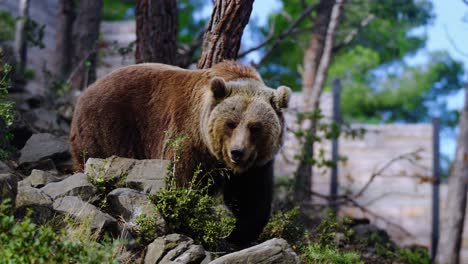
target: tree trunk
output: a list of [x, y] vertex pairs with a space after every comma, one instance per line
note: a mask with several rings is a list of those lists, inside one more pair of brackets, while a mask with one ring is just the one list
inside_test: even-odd
[[[303, 93], [304, 95], [302, 112], [313, 112], [318, 108], [319, 100], [327, 75], [328, 70], [332, 57], [332, 50], [334, 45], [335, 35], [344, 4], [344, 0], [329, 1], [327, 0], [321, 0], [318, 7], [317, 14], [314, 23], [314, 27], [311, 40], [304, 57]], [[308, 201], [310, 197], [309, 193], [312, 187], [312, 165], [310, 161], [313, 157], [313, 143], [306, 139], [302, 152], [300, 163], [296, 173], [296, 181], [295, 192], [297, 201]], [[303, 129], [310, 135], [316, 134], [314, 121], [305, 122]]]
[[177, 35], [178, 31], [177, 16], [177, 4], [175, 0], [136, 0], [136, 22], [137, 28], [136, 32], [137, 36], [135, 58], [137, 63], [148, 62], [155, 62], [175, 65], [177, 53]]
[[29, 12], [30, 0], [19, 0], [19, 18], [16, 23], [14, 49], [16, 58], [17, 66], [17, 74], [23, 74], [25, 70], [26, 66], [27, 56], [27, 49], [26, 28], [27, 22], [29, 18]]
[[198, 68], [202, 69], [209, 68], [223, 60], [235, 60], [237, 56], [240, 47], [243, 31], [249, 20], [252, 10], [253, 0], [247, 0], [227, 1], [217, 0], [205, 33], [200, 58], [198, 62]]
[[465, 104], [460, 117], [459, 128], [459, 133], [457, 141], [457, 147], [454, 166], [452, 173], [449, 178], [448, 183], [447, 197], [443, 217], [436, 259], [438, 264], [455, 264], [460, 262], [460, 252], [463, 234], [467, 195], [468, 169], [468, 83], [465, 88]]
[[73, 70], [71, 78], [71, 82], [73, 89], [83, 90], [85, 88], [96, 79], [96, 68], [98, 45], [98, 39], [100, 30], [100, 26], [102, 5], [102, 0], [81, 0], [76, 3], [78, 3], [76, 15], [76, 19], [73, 26], [73, 43], [75, 44], [73, 50], [73, 58], [72, 62], [73, 66]]
[[55, 70], [54, 71], [56, 76], [63, 80], [67, 79], [73, 67], [72, 61], [73, 55], [73, 44], [74, 42], [72, 38], [73, 26], [76, 17], [75, 6], [75, 0], [59, 0], [58, 16], [56, 46], [57, 55], [56, 56]]

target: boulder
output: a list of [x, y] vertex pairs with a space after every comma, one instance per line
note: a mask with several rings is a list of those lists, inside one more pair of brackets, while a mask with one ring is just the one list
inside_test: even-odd
[[153, 194], [165, 187], [167, 168], [169, 161], [165, 160], [159, 160], [155, 159], [151, 160], [137, 160], [113, 156], [106, 159], [101, 159], [91, 158], [87, 160], [85, 167], [85, 173], [91, 178], [101, 177], [114, 182], [121, 182], [120, 186], [124, 186], [148, 193]]
[[137, 160], [134, 165], [128, 173], [127, 177], [125, 182], [127, 187], [142, 191], [146, 193], [155, 194], [160, 190], [165, 188], [167, 169], [171, 161], [165, 160], [158, 160], [154, 159], [152, 160]]
[[13, 206], [14, 206], [16, 195], [17, 195], [18, 181], [17, 177], [14, 174], [10, 173], [1, 173], [0, 176], [0, 203], [3, 203], [6, 199], [10, 200]]
[[104, 231], [108, 231], [113, 234], [117, 234], [119, 231], [118, 224], [115, 218], [101, 211], [93, 205], [84, 201], [77, 197], [73, 196], [67, 196], [56, 199], [53, 204], [53, 209], [56, 211], [72, 217], [80, 222], [89, 224], [91, 230], [101, 233]]
[[146, 264], [153, 264], [160, 263], [158, 264], [173, 263], [191, 263], [196, 264], [203, 263], [208, 263], [211, 259], [211, 255], [199, 245], [194, 245], [192, 238], [177, 234], [171, 234], [155, 239], [152, 243], [148, 245], [148, 247], [144, 262]]
[[0, 173], [9, 173], [11, 172], [11, 168], [5, 163], [1, 161], [0, 162]]
[[41, 170], [33, 169], [30, 175], [30, 176], [19, 182], [19, 185], [24, 185], [39, 188], [43, 187], [49, 183], [61, 181], [63, 179], [58, 177], [57, 178], [56, 174], [49, 171], [45, 171]]
[[225, 255], [209, 263], [212, 264], [224, 264], [239, 263], [252, 264], [256, 263], [269, 264], [286, 264], [301, 263], [299, 258], [289, 245], [284, 239], [274, 238], [263, 243], [240, 251]]
[[32, 210], [31, 218], [34, 223], [42, 224], [49, 220], [53, 217], [54, 213], [52, 206], [53, 200], [41, 190], [33, 187], [24, 185], [20, 185], [18, 188], [18, 193], [16, 197], [16, 205], [15, 216], [21, 218], [27, 214], [28, 210]]
[[54, 200], [61, 197], [68, 196], [78, 196], [83, 200], [88, 201], [92, 200], [97, 192], [97, 188], [90, 183], [86, 175], [82, 173], [77, 173], [59, 182], [50, 183], [41, 188], [41, 189]]
[[69, 131], [69, 127], [59, 116], [56, 111], [50, 110], [43, 108], [37, 108], [24, 113], [23, 116], [24, 120], [34, 128], [34, 130], [45, 132], [52, 132], [59, 133], [63, 134]]
[[33, 134], [28, 140], [23, 148], [20, 152], [19, 165], [22, 166], [26, 166], [26, 164], [34, 163], [43, 160], [47, 159], [58, 160], [62, 160], [66, 159], [70, 157], [69, 148], [67, 141], [63, 139], [47, 133]]
[[155, 205], [148, 199], [148, 195], [132, 189], [126, 188], [119, 188], [114, 190], [108, 194], [107, 199], [108, 203], [113, 215], [120, 216], [127, 222], [130, 227], [136, 226], [136, 220], [139, 215], [144, 215], [149, 216], [156, 220], [155, 222], [159, 235], [166, 233], [167, 229], [166, 223], [163, 218], [157, 210]]

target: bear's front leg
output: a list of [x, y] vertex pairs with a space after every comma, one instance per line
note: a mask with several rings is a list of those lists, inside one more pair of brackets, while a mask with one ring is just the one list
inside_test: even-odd
[[237, 221], [235, 228], [228, 238], [228, 241], [239, 246], [245, 246], [257, 239], [268, 221], [270, 214], [273, 191], [273, 161], [271, 161], [261, 167], [253, 167], [244, 173], [234, 175], [226, 181], [224, 188], [224, 199], [226, 204], [235, 216]]

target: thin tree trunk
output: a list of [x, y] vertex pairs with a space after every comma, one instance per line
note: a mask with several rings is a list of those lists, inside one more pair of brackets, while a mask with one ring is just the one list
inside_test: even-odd
[[227, 59], [234, 60], [236, 59], [240, 47], [243, 31], [249, 20], [252, 10], [253, 0], [245, 0], [229, 1], [217, 0], [207, 28], [204, 37], [201, 54], [198, 64], [198, 68], [202, 69], [211, 67], [217, 63]]
[[56, 52], [55, 75], [61, 79], [67, 79], [73, 67], [73, 62], [72, 64], [74, 42], [72, 38], [73, 38], [73, 24], [75, 20], [76, 16], [75, 7], [75, 0], [60, 0], [59, 3], [58, 14], [57, 29], [56, 48]]
[[[318, 108], [320, 96], [324, 86], [332, 56], [332, 50], [334, 45], [335, 35], [342, 12], [344, 0], [331, 1], [323, 0], [319, 3], [317, 18], [316, 16], [312, 38], [309, 46], [305, 53], [304, 62], [303, 91], [304, 95], [303, 108], [303, 112], [313, 112]], [[310, 197], [309, 192], [312, 187], [312, 167], [311, 160], [313, 157], [314, 143], [307, 139], [303, 146], [301, 158], [296, 174], [296, 179], [295, 192], [297, 200], [307, 202]], [[310, 135], [314, 135], [316, 133], [314, 121], [305, 122], [303, 129]]]
[[17, 65], [17, 73], [22, 74], [26, 68], [27, 54], [27, 49], [26, 28], [27, 22], [29, 18], [29, 12], [30, 0], [19, 0], [19, 18], [16, 23], [15, 40], [14, 47]]
[[135, 59], [137, 63], [148, 62], [156, 62], [174, 65], [176, 64], [177, 48], [177, 35], [178, 31], [177, 18], [177, 4], [175, 0], [136, 0], [136, 13], [137, 35]]
[[72, 88], [82, 90], [96, 79], [96, 68], [98, 45], [98, 39], [100, 30], [100, 26], [102, 5], [102, 0], [79, 0], [77, 8], [76, 19], [73, 26], [73, 40], [74, 44], [73, 55], [73, 72], [71, 78]]
[[465, 88], [465, 105], [460, 116], [459, 129], [459, 133], [457, 141], [457, 147], [454, 166], [452, 173], [449, 178], [448, 183], [447, 195], [445, 209], [442, 222], [439, 242], [438, 246], [436, 259], [438, 264], [453, 264], [460, 263], [460, 252], [463, 234], [467, 196], [468, 168], [468, 83]]

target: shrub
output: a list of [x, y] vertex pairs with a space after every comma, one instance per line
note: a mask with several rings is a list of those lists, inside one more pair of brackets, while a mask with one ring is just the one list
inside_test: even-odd
[[115, 246], [111, 243], [107, 242], [101, 244], [90, 240], [76, 240], [68, 238], [64, 232], [57, 234], [50, 226], [39, 226], [31, 222], [29, 215], [20, 221], [16, 221], [10, 211], [10, 204], [6, 202], [0, 205], [0, 244], [2, 245], [0, 249], [0, 263], [97, 263], [118, 263], [113, 259], [113, 254]]
[[8, 63], [3, 66], [3, 72], [0, 72], [0, 135], [0, 160], [6, 160], [10, 156], [12, 151], [11, 147], [9, 143], [13, 136], [8, 130], [8, 127], [12, 125], [15, 117], [13, 110], [14, 104], [9, 100], [8, 95], [8, 90], [11, 85], [11, 80], [9, 76], [12, 68]]
[[364, 263], [360, 259], [360, 255], [355, 252], [342, 252], [335, 248], [327, 246], [323, 246], [317, 243], [312, 243], [304, 248], [303, 253], [301, 256], [302, 260], [306, 263], [323, 264], [355, 264]]
[[158, 210], [165, 220], [168, 227], [171, 231], [183, 234], [189, 236], [209, 250], [215, 251], [219, 249], [219, 245], [222, 239], [226, 238], [232, 231], [235, 225], [235, 219], [230, 213], [222, 204], [219, 198], [210, 196], [209, 191], [211, 183], [209, 183], [200, 188], [196, 183], [196, 178], [201, 173], [199, 169], [188, 187], [177, 187], [174, 177], [170, 177], [167, 182], [167, 189], [160, 191], [154, 195], [150, 196], [151, 201], [155, 204]]
[[307, 237], [307, 233], [305, 230], [300, 218], [300, 212], [299, 207], [295, 207], [290, 210], [285, 212], [279, 211], [274, 213], [265, 227], [259, 239], [263, 241], [273, 238], [278, 237], [285, 239], [295, 250], [298, 248], [302, 247], [303, 244]]

